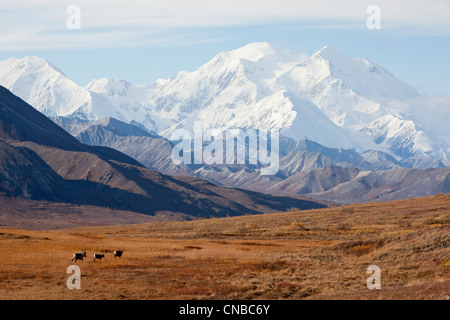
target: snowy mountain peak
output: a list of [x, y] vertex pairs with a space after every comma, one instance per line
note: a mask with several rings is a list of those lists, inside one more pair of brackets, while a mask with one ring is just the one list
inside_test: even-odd
[[117, 80], [105, 78], [103, 78], [96, 80], [92, 80], [85, 88], [90, 91], [93, 92], [106, 94], [110, 96], [126, 96], [128, 90], [132, 85], [126, 81], [122, 80]]
[[20, 78], [25, 78], [26, 77], [31, 78], [35, 76], [37, 77], [43, 74], [54, 77], [65, 76], [64, 73], [45, 59], [41, 57], [35, 56], [27, 56], [21, 59], [15, 58], [10, 58], [0, 62], [0, 75], [8, 76], [11, 85], [15, 82]]
[[250, 61], [255, 62], [259, 60], [267, 55], [275, 55], [276, 51], [269, 43], [265, 42], [255, 42], [247, 45], [243, 47], [227, 52], [227, 54], [230, 58], [239, 59], [245, 59]]
[[11, 58], [0, 62], [0, 84], [5, 87], [40, 111], [49, 116], [67, 115], [75, 113], [80, 106], [88, 104], [90, 99], [90, 93], [85, 90], [66, 77], [64, 73], [54, 66], [44, 58], [33, 56], [26, 57], [21, 59]]
[[[256, 42], [247, 45], [241, 48], [236, 49], [231, 51], [224, 51], [219, 53], [211, 60], [200, 67], [199, 71], [207, 71], [213, 69], [217, 70], [221, 69], [225, 71], [239, 69], [244, 70], [243, 63], [255, 63], [267, 56], [275, 55], [276, 53], [275, 49], [270, 46], [267, 42]], [[182, 76], [188, 74], [187, 72], [180, 72], [175, 76]]]
[[266, 42], [254, 42], [237, 49], [220, 53], [199, 69], [226, 68], [227, 70], [234, 69], [239, 69], [243, 70], [248, 69], [252, 69], [253, 67], [267, 69], [279, 69], [283, 65], [291, 67], [308, 57], [303, 54], [295, 53], [289, 50], [280, 50], [276, 49]]
[[325, 74], [338, 81], [358, 95], [369, 98], [405, 99], [417, 97], [420, 94], [413, 88], [397, 78], [382, 67], [369, 61], [368, 59], [362, 58], [352, 58], [344, 55], [334, 48], [329, 46], [326, 46], [311, 56], [308, 63], [309, 68], [320, 69]]
[[344, 57], [338, 50], [333, 47], [327, 45], [322, 48], [314, 54], [312, 55], [315, 56], [320, 56], [328, 60], [341, 59]]
[[9, 62], [13, 65], [15, 65], [19, 68], [23, 68], [25, 69], [29, 68], [35, 70], [42, 69], [40, 70], [51, 69], [62, 74], [63, 74], [63, 72], [47, 60], [45, 58], [37, 56], [26, 56], [23, 58], [11, 58], [6, 60], [4, 60]]

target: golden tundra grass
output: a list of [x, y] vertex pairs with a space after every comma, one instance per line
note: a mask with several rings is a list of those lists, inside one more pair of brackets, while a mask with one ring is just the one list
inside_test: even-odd
[[[450, 194], [431, 197], [383, 203], [372, 203], [326, 209], [186, 222], [164, 222], [108, 227], [91, 227], [54, 231], [39, 231], [0, 229], [0, 299], [450, 299]], [[76, 263], [81, 269], [81, 290], [69, 290], [66, 286], [68, 265], [72, 265], [72, 253], [87, 250], [88, 256], [85, 261]], [[381, 268], [381, 290], [369, 290], [365, 282], [370, 275], [366, 273], [367, 267], [374, 264]], [[93, 262], [93, 253], [105, 253], [106, 260]], [[114, 259], [112, 251], [125, 248], [122, 259]]]

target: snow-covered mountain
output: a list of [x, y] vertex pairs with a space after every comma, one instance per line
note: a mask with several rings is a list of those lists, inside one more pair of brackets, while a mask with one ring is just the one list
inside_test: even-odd
[[139, 119], [135, 124], [141, 124], [150, 130], [155, 126], [151, 118], [143, 116], [145, 112], [141, 101], [137, 102], [126, 94], [135, 95], [145, 101], [138, 93], [145, 91], [133, 86], [124, 81], [118, 81], [107, 79], [94, 80], [85, 87], [79, 86], [67, 77], [63, 72], [41, 57], [32, 56], [21, 59], [11, 58], [0, 62], [0, 84], [8, 89], [31, 105], [39, 111], [50, 117], [63, 116], [71, 116], [87, 120], [96, 120], [108, 117], [114, 117], [129, 123], [134, 123], [134, 119]]
[[325, 47], [310, 56], [275, 49], [267, 43], [253, 43], [230, 52], [222, 52], [194, 72], [180, 72], [170, 79], [157, 81], [149, 84], [133, 85], [127, 82], [108, 79], [93, 80], [84, 88], [77, 85], [50, 63], [39, 57], [27, 57], [23, 59], [10, 59], [0, 62], [0, 83], [48, 116], [70, 116], [88, 120], [95, 120], [110, 117], [138, 125], [166, 137], [178, 127], [190, 127], [195, 120], [203, 120], [203, 129], [214, 128], [224, 129], [234, 127], [266, 130], [279, 129], [283, 135], [298, 140], [309, 139], [328, 147], [355, 149], [360, 152], [368, 150], [379, 150], [401, 158], [423, 153], [440, 157], [446, 164], [450, 150], [450, 137], [446, 130], [445, 117], [437, 113], [434, 119], [442, 119], [442, 126], [426, 126], [431, 121], [421, 121], [423, 110], [419, 107], [423, 99], [417, 91], [394, 76], [382, 67], [362, 58], [357, 59], [344, 56], [331, 47]]
[[87, 106], [92, 104], [92, 97], [89, 92], [76, 84], [65, 76], [60, 70], [44, 59], [39, 57], [26, 57], [22, 59], [11, 58], [0, 62], [0, 76], [2, 85], [46, 115], [67, 115], [72, 114], [78, 110], [81, 106]]

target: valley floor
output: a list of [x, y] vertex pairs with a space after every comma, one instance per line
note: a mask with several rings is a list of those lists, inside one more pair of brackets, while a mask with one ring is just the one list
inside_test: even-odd
[[[143, 224], [102, 227], [87, 227], [47, 231], [0, 228], [0, 241], [2, 252], [0, 259], [0, 299], [450, 299], [450, 194], [431, 197], [304, 211], [205, 220], [170, 222], [152, 222]], [[71, 264], [72, 253], [87, 250], [88, 257], [77, 263], [81, 270], [81, 290], [70, 290], [65, 286], [69, 275], [66, 271]], [[381, 271], [381, 290], [367, 289], [367, 268], [371, 265], [378, 265]], [[125, 249], [123, 258], [114, 260], [112, 252], [121, 248]], [[102, 261], [93, 261], [93, 253], [104, 253], [107, 258]]]

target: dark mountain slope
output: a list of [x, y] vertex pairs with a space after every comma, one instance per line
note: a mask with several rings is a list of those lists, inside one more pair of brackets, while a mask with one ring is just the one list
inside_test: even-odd
[[2, 176], [0, 183], [4, 192], [11, 196], [20, 196], [31, 199], [39, 199], [100, 206], [132, 211], [152, 215], [163, 212], [175, 213], [184, 218], [188, 215], [193, 217], [214, 215], [216, 216], [250, 214], [279, 211], [295, 208], [301, 209], [322, 207], [323, 204], [302, 199], [272, 196], [248, 191], [226, 189], [195, 178], [176, 179], [148, 169], [130, 157], [110, 148], [85, 146], [49, 119], [43, 116], [33, 108], [0, 86], [0, 140]]
[[8, 144], [0, 140], [0, 193], [9, 196], [21, 196], [32, 199], [47, 199], [56, 201], [60, 201], [64, 199], [66, 194], [72, 191], [64, 182], [64, 180], [57, 174], [38, 156], [33, 152], [26, 148], [22, 147], [16, 147]]

